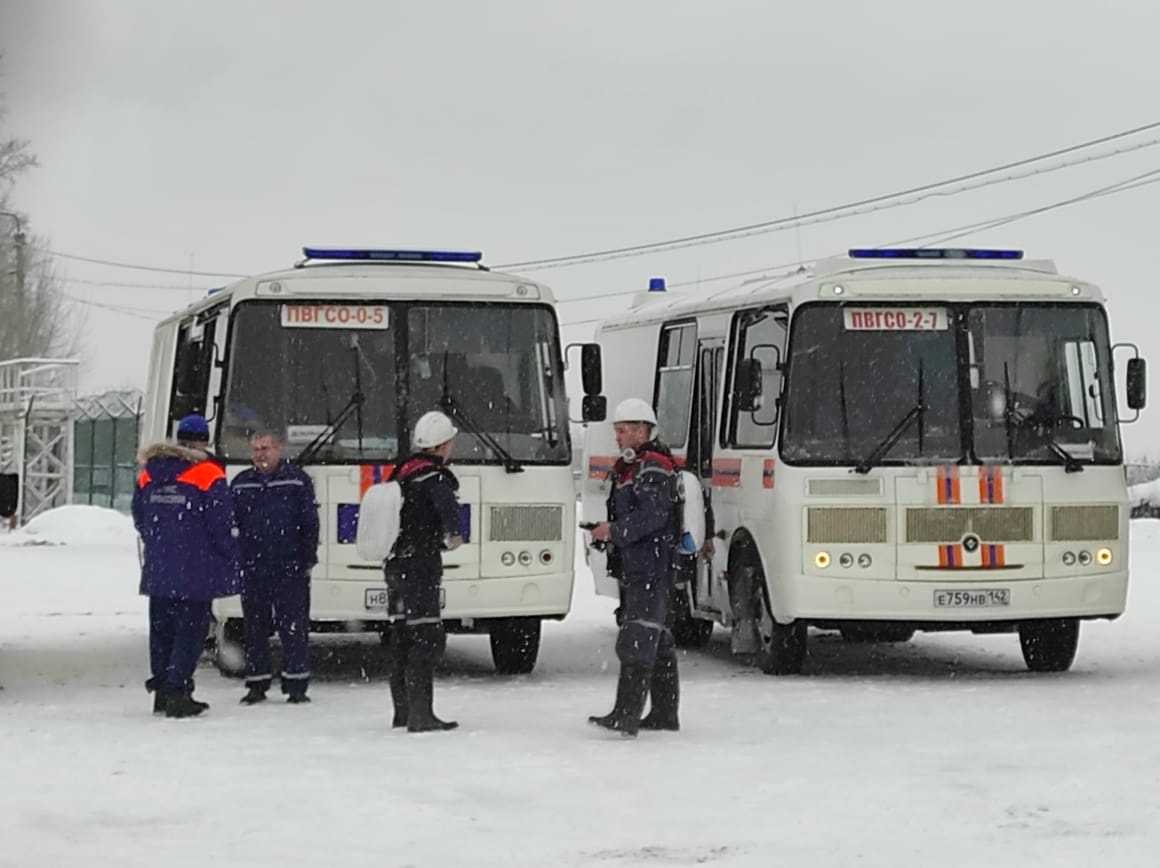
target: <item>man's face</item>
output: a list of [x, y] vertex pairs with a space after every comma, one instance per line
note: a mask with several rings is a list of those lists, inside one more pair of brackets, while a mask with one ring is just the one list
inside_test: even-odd
[[632, 422], [616, 422], [614, 426], [615, 435], [617, 446], [622, 452], [629, 448], [637, 450], [649, 440], [650, 428], [647, 424]]
[[252, 462], [256, 469], [263, 473], [268, 473], [275, 469], [281, 460], [282, 444], [269, 435], [259, 435], [250, 440]]

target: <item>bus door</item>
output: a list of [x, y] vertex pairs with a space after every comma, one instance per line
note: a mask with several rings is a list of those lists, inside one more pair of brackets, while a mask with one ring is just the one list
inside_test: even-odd
[[[696, 359], [695, 384], [688, 442], [687, 469], [698, 476], [707, 502], [707, 529], [716, 527], [710, 519], [712, 515], [712, 495], [713, 461], [718, 429], [718, 399], [721, 393], [725, 350], [723, 337], [699, 340]], [[727, 554], [719, 544], [712, 559], [699, 559], [696, 579], [693, 589], [693, 608], [715, 611], [712, 599], [713, 577], [718, 569], [724, 570], [727, 563]]]

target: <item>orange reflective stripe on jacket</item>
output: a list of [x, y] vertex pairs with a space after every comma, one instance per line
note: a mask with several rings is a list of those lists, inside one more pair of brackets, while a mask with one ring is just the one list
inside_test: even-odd
[[210, 460], [205, 460], [194, 465], [175, 478], [177, 482], [193, 485], [202, 491], [208, 491], [214, 482], [225, 479], [225, 472], [220, 466]]
[[151, 478], [147, 470], [142, 469], [137, 476], [136, 483], [138, 488], [143, 488], [151, 482]]

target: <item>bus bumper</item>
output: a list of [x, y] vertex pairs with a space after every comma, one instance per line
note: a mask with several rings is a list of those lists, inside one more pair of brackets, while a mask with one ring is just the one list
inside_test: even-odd
[[[778, 621], [801, 619], [811, 621], [844, 620], [883, 620], [925, 622], [1016, 621], [1034, 618], [1085, 617], [1112, 617], [1122, 613], [1126, 605], [1128, 574], [1124, 571], [1104, 574], [1003, 582], [998, 576], [968, 582], [957, 580], [926, 582], [887, 580], [848, 580], [799, 575], [793, 578], [786, 603], [779, 612], [775, 597], [774, 607]], [[935, 605], [938, 591], [983, 591], [1006, 588], [1009, 596], [1007, 605], [988, 605]]]
[[[448, 620], [527, 617], [563, 618], [570, 609], [573, 580], [572, 573], [560, 573], [531, 576], [456, 580], [445, 575], [443, 583], [443, 614]], [[311, 621], [344, 623], [387, 620], [386, 587], [382, 581], [367, 582], [313, 578], [311, 585]], [[213, 608], [214, 617], [219, 621], [242, 617], [241, 598], [236, 596], [215, 601]]]

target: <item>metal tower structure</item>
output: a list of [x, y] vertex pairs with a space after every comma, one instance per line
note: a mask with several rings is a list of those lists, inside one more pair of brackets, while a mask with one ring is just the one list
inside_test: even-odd
[[74, 417], [76, 413], [78, 360], [24, 358], [0, 362], [0, 473], [15, 473], [19, 475], [21, 497], [16, 517], [25, 522], [47, 510], [71, 502], [73, 487]]

